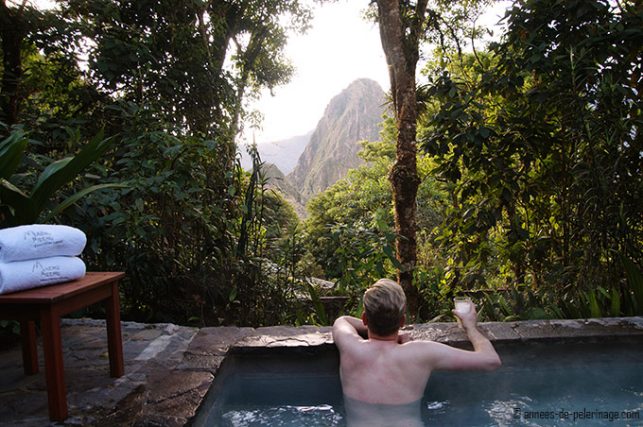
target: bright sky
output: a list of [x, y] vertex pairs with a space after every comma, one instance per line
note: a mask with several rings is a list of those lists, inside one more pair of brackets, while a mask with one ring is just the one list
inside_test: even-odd
[[331, 98], [347, 87], [355, 79], [367, 77], [377, 81], [386, 92], [390, 88], [385, 58], [381, 46], [377, 24], [362, 20], [363, 11], [367, 5], [368, 1], [340, 0], [339, 1], [321, 6], [315, 5], [312, 27], [305, 35], [290, 39], [286, 49], [286, 56], [291, 59], [296, 69], [295, 74], [288, 85], [276, 88], [272, 97], [267, 90], [259, 102], [253, 106], [264, 114], [263, 131], [247, 130], [249, 138], [254, 131], [257, 143], [268, 142], [303, 134], [314, 129]]
[[[261, 112], [264, 117], [261, 130], [246, 129], [245, 139], [250, 141], [254, 138], [258, 144], [279, 140], [303, 134], [314, 129], [331, 98], [343, 90], [354, 80], [360, 78], [370, 78], [378, 82], [387, 93], [390, 88], [385, 57], [382, 49], [377, 25], [362, 18], [364, 10], [369, 2], [365, 0], [339, 0], [333, 3], [314, 6], [314, 17], [311, 28], [305, 35], [290, 39], [285, 53], [292, 61], [296, 69], [295, 73], [289, 84], [275, 89], [272, 97], [268, 90], [263, 93], [261, 99], [252, 106]], [[480, 20], [490, 25], [497, 23], [510, 1], [501, 1]]]
[[[313, 20], [307, 33], [302, 36], [291, 37], [286, 48], [286, 56], [290, 58], [296, 69], [290, 83], [275, 89], [273, 97], [267, 90], [251, 107], [261, 112], [264, 117], [261, 130], [246, 128], [244, 139], [250, 141], [254, 138], [259, 144], [301, 135], [314, 129], [331, 98], [347, 87], [353, 81], [360, 78], [369, 78], [378, 82], [386, 92], [390, 87], [385, 59], [382, 49], [377, 25], [363, 19], [363, 13], [368, 4], [369, 0], [338, 0], [320, 5], [310, 0], [303, 0], [313, 5]], [[480, 20], [491, 26], [498, 21], [510, 1], [500, 1]], [[55, 3], [51, 0], [30, 0], [40, 7], [50, 7]]]

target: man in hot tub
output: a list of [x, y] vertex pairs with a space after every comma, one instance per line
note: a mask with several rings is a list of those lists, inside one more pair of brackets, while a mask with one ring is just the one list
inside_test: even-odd
[[348, 426], [422, 426], [420, 403], [432, 370], [494, 370], [501, 366], [501, 361], [492, 344], [477, 328], [477, 313], [472, 303], [468, 313], [455, 312], [475, 350], [469, 351], [455, 348], [438, 342], [419, 340], [413, 341], [406, 335], [401, 335], [398, 330], [404, 325], [406, 298], [401, 286], [392, 280], [381, 279], [366, 291], [363, 298], [364, 312], [361, 319], [348, 316], [339, 317], [333, 324], [333, 339], [340, 352], [340, 374], [344, 397]]

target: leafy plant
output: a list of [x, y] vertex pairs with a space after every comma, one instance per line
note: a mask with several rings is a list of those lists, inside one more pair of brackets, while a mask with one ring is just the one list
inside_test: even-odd
[[28, 143], [26, 134], [19, 129], [12, 133], [0, 143], [0, 185], [0, 221], [5, 226], [13, 226], [38, 222], [46, 222], [91, 192], [106, 188], [120, 186], [116, 184], [99, 184], [88, 187], [74, 193], [47, 211], [47, 205], [53, 198], [57, 191], [74, 180], [88, 166], [99, 158], [109, 147], [112, 138], [103, 138], [102, 132], [98, 134], [75, 155], [53, 162], [42, 171], [31, 191], [27, 193], [20, 189], [10, 181], [11, 175], [16, 172]]
[[[293, 70], [283, 54], [288, 30], [303, 32], [311, 18], [310, 7], [298, 0], [180, 3], [168, 0], [157, 2], [122, 2], [114, 0], [72, 0], [51, 11], [37, 11], [28, 5], [7, 4], [9, 11], [21, 9], [34, 14], [33, 20], [13, 19], [19, 14], [9, 14], [6, 29], [21, 28], [21, 41], [4, 53], [23, 65], [21, 69], [0, 68], [3, 83], [13, 85], [0, 91], [0, 108], [10, 104], [10, 124], [21, 123], [28, 132], [0, 130], [0, 139], [11, 136], [1, 144], [0, 226], [50, 219], [63, 220], [88, 232], [88, 244], [83, 255], [90, 269], [123, 269], [127, 274], [122, 286], [123, 317], [141, 320], [211, 324], [230, 323], [253, 325], [285, 322], [293, 318], [293, 291], [301, 239], [286, 239], [294, 213], [281, 197], [255, 178], [255, 185], [247, 185], [250, 179], [239, 165], [234, 141], [248, 117], [246, 99], [287, 81]], [[92, 163], [92, 175], [78, 176], [83, 167], [110, 143], [98, 136], [74, 158], [49, 163], [65, 155], [100, 129], [119, 139], [113, 156]], [[82, 188], [87, 180], [96, 179], [94, 174], [107, 177], [97, 186]], [[248, 186], [251, 195], [245, 204], [241, 194]], [[31, 150], [23, 163], [18, 162], [29, 144]], [[68, 139], [66, 129], [80, 129]], [[86, 58], [81, 69], [77, 57]]]
[[314, 315], [309, 317], [308, 321], [312, 320], [311, 323], [324, 325], [328, 325], [330, 320], [329, 320], [324, 307], [321, 301], [319, 293], [317, 289], [308, 281], [304, 281], [304, 287], [309, 296], [311, 300]]
[[15, 171], [19, 165], [24, 151], [27, 146], [28, 141], [22, 132], [18, 131], [12, 133], [6, 138], [0, 142], [0, 179], [4, 180], [9, 178]]
[[632, 314], [639, 315], [643, 315], [643, 274], [636, 264], [626, 257], [621, 257], [622, 260], [628, 284], [631, 291], [631, 303], [633, 310]]
[[494, 281], [531, 289], [543, 311], [558, 309], [566, 316], [593, 316], [631, 313], [630, 297], [638, 288], [618, 254], [627, 254], [635, 265], [641, 265], [643, 221], [640, 212], [641, 177], [640, 166], [641, 97], [637, 81], [630, 76], [638, 67], [642, 31], [640, 11], [631, 3], [617, 4], [598, 0], [528, 0], [507, 10], [508, 29], [499, 43], [491, 45], [490, 50], [453, 59], [428, 70], [430, 95], [421, 143], [437, 164], [435, 171], [439, 179], [449, 184], [451, 200], [444, 223], [440, 226], [438, 239], [449, 258], [449, 281], [453, 287], [477, 288]]

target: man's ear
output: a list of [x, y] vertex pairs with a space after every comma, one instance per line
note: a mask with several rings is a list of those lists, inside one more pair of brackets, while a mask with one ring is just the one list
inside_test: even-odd
[[403, 314], [400, 321], [400, 328], [402, 328], [405, 324], [405, 314]]
[[365, 312], [363, 312], [361, 316], [361, 319], [364, 325], [364, 326], [368, 326], [368, 323], [367, 318]]

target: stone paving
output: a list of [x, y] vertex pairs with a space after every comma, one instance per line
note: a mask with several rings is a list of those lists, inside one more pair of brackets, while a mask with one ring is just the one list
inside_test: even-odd
[[[168, 324], [145, 324], [122, 321], [125, 375], [119, 379], [110, 378], [104, 320], [63, 320], [62, 331], [69, 417], [64, 423], [49, 423], [47, 407], [47, 399], [41, 347], [39, 351], [40, 373], [25, 377], [22, 367], [21, 349], [19, 345], [0, 351], [0, 426], [39, 426], [56, 425], [79, 426], [183, 426], [190, 422], [212, 382], [223, 359], [231, 348], [237, 351], [251, 351], [262, 348], [302, 346], [311, 347], [332, 345], [330, 328], [281, 326], [261, 328], [216, 327], [199, 329]], [[494, 342], [561, 339], [603, 339], [621, 336], [643, 337], [643, 317], [601, 319], [482, 323], [481, 327]], [[416, 324], [403, 328], [416, 339], [430, 339], [458, 346], [467, 346], [466, 336], [454, 323]]]

